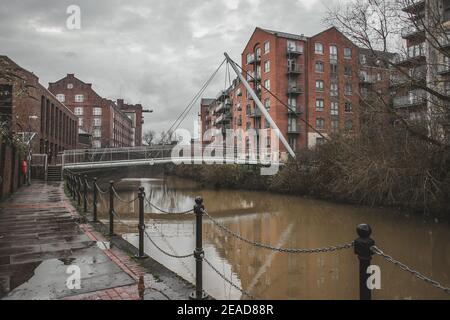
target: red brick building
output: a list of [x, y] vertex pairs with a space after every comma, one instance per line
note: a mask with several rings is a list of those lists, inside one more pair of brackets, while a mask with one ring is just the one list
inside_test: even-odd
[[121, 110], [131, 119], [132, 123], [132, 127], [133, 137], [132, 146], [142, 146], [142, 140], [143, 134], [142, 127], [144, 123], [144, 119], [143, 114], [145, 112], [151, 112], [148, 110], [144, 110], [141, 104], [132, 105], [124, 103], [124, 99], [118, 99], [116, 103], [120, 110]]
[[[296, 151], [323, 143], [325, 137], [329, 137], [336, 133], [353, 133], [359, 131], [360, 81], [360, 51], [352, 42], [335, 28], [330, 28], [312, 37], [256, 28], [243, 51], [241, 59], [244, 75], [291, 146]], [[227, 103], [231, 104], [231, 108], [216, 109], [223, 96], [222, 92], [215, 102], [208, 101], [209, 108], [202, 104], [200, 115], [204, 126], [218, 126], [217, 120], [212, 125], [206, 117], [213, 118], [225, 111], [226, 119], [230, 119], [228, 127], [236, 129], [269, 129], [270, 126], [242, 84], [236, 81], [226, 92]], [[385, 85], [387, 91], [389, 82], [387, 78]], [[265, 88], [269, 89], [271, 94]]]
[[94, 91], [91, 83], [86, 83], [75, 77], [74, 73], [67, 76], [53, 83], [49, 83], [49, 89], [58, 99], [72, 110], [78, 119], [78, 127], [80, 132], [87, 133], [92, 135], [92, 146], [96, 148], [132, 147], [135, 140], [135, 133], [133, 130], [133, 121], [129, 118], [125, 112], [120, 109], [114, 101], [103, 98]]
[[49, 91], [39, 83], [39, 79], [35, 74], [24, 69], [18, 65], [6, 56], [0, 56], [1, 66], [6, 67], [21, 80], [13, 83], [9, 83], [0, 79], [0, 83], [7, 86], [11, 84], [12, 94], [12, 113], [10, 116], [12, 123], [11, 130], [15, 132], [35, 132], [36, 135], [32, 141], [31, 145], [33, 153], [39, 154], [50, 153], [54, 156], [58, 153], [67, 149], [72, 149], [76, 148], [77, 142], [77, 119], [73, 112], [62, 103]]

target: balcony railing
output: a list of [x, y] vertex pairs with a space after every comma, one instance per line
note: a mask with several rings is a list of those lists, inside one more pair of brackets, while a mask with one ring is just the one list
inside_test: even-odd
[[250, 113], [250, 117], [255, 118], [261, 117], [262, 115], [262, 113], [258, 107], [257, 107]]
[[256, 75], [254, 71], [250, 71], [248, 72], [247, 73], [247, 80], [248, 82], [259, 81], [261, 80], [261, 75], [257, 73], [256, 72]]
[[226, 90], [222, 90], [221, 93], [220, 91], [216, 98], [216, 100], [220, 100], [222, 101], [224, 99], [229, 98], [229, 94]]
[[247, 59], [247, 64], [252, 64], [261, 62], [261, 56], [254, 53], [250, 55], [249, 55]]
[[289, 95], [300, 94], [302, 93], [302, 91], [300, 87], [301, 86], [296, 85], [294, 86], [288, 86], [287, 90], [287, 94]]
[[416, 106], [427, 103], [426, 102], [426, 92], [422, 91], [414, 91], [416, 92], [411, 92], [408, 96], [404, 96], [396, 97], [393, 100], [393, 106], [396, 108], [400, 108]]
[[446, 64], [441, 64], [443, 65], [438, 65], [437, 71], [439, 75], [449, 74], [450, 72], [450, 65]]
[[360, 74], [360, 83], [365, 84], [372, 84], [376, 83], [377, 79], [378, 78], [374, 75]]
[[288, 126], [288, 129], [287, 130], [288, 134], [300, 134], [300, 130], [298, 126]]
[[289, 109], [287, 109], [287, 113], [290, 114], [296, 114], [294, 115], [302, 114], [303, 112], [303, 107], [301, 106], [289, 106]]
[[289, 65], [287, 68], [287, 73], [290, 74], [301, 74], [303, 72], [303, 68], [299, 65]]
[[299, 55], [303, 54], [303, 47], [301, 46], [288, 46], [287, 49], [287, 55]]
[[401, 34], [403, 38], [408, 38], [413, 36], [418, 35], [424, 32], [424, 27], [420, 25], [417, 26], [413, 25], [412, 26], [408, 26], [402, 29]]

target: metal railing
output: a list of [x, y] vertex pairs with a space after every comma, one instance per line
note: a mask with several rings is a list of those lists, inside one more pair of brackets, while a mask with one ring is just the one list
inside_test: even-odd
[[[108, 214], [109, 236], [115, 236], [114, 224], [115, 218], [120, 223], [130, 228], [137, 228], [139, 236], [137, 259], [144, 259], [149, 257], [145, 253], [144, 242], [145, 236], [155, 248], [166, 256], [177, 259], [195, 258], [195, 290], [189, 298], [195, 300], [203, 300], [209, 298], [203, 289], [203, 261], [221, 278], [250, 299], [257, 299], [254, 295], [232, 281], [215, 267], [205, 255], [203, 247], [202, 229], [204, 216], [219, 230], [225, 234], [259, 249], [267, 250], [284, 254], [317, 254], [330, 253], [353, 248], [354, 252], [358, 259], [359, 269], [358, 279], [359, 283], [359, 299], [364, 300], [371, 300], [372, 296], [367, 283], [370, 275], [367, 271], [371, 265], [371, 261], [374, 255], [382, 258], [419, 279], [448, 294], [450, 293], [450, 288], [443, 285], [439, 282], [428, 277], [388, 255], [375, 245], [375, 241], [371, 238], [372, 230], [368, 224], [361, 224], [356, 227], [357, 236], [355, 240], [342, 244], [313, 248], [286, 248], [258, 242], [247, 238], [229, 228], [206, 211], [202, 197], [196, 197], [193, 208], [179, 212], [172, 212], [161, 208], [153, 203], [147, 198], [143, 187], [138, 188], [136, 197], [131, 200], [123, 200], [115, 189], [114, 182], [110, 181], [108, 190], [101, 190], [97, 183], [97, 178], [93, 179], [90, 184], [87, 177], [66, 170], [65, 176], [67, 188], [73, 200], [77, 202], [84, 212], [88, 212], [88, 190], [93, 192], [92, 208], [93, 212], [93, 221], [98, 223], [97, 210], [99, 195], [109, 195], [109, 201]], [[193, 252], [181, 255], [169, 252], [160, 247], [152, 238], [146, 230], [144, 207], [145, 203], [163, 213], [170, 215], [195, 215], [195, 248]], [[115, 209], [115, 200], [127, 204], [138, 201], [139, 215], [137, 226], [128, 224], [122, 220]]]

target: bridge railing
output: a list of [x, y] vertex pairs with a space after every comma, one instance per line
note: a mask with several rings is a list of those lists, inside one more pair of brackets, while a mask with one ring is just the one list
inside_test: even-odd
[[277, 151], [274, 151], [269, 148], [259, 149], [252, 148], [241, 150], [237, 148], [217, 147], [203, 147], [197, 150], [195, 146], [178, 149], [175, 153], [173, 145], [165, 147], [148, 147], [132, 148], [98, 149], [72, 150], [64, 152], [62, 161], [65, 166], [71, 165], [84, 164], [124, 162], [133, 162], [157, 160], [164, 160], [176, 162], [182, 161], [187, 162], [191, 161], [196, 162], [202, 161], [205, 162], [227, 162], [232, 163], [236, 161], [244, 162], [265, 164], [278, 163], [282, 164], [283, 154]]
[[[369, 269], [373, 255], [380, 257], [386, 261], [409, 273], [418, 279], [450, 295], [450, 288], [443, 285], [437, 281], [430, 278], [388, 255], [375, 245], [375, 241], [371, 238], [372, 230], [368, 224], [361, 224], [356, 227], [357, 238], [347, 243], [317, 248], [290, 248], [278, 247], [270, 244], [262, 243], [246, 238], [230, 229], [210, 214], [206, 209], [201, 197], [196, 198], [192, 209], [188, 209], [182, 212], [171, 212], [157, 206], [146, 196], [144, 188], [140, 187], [137, 191], [136, 196], [129, 200], [122, 199], [116, 189], [113, 180], [109, 184], [108, 189], [102, 191], [97, 182], [97, 177], [90, 181], [87, 177], [66, 170], [65, 179], [67, 188], [72, 198], [86, 214], [91, 206], [93, 215], [93, 222], [98, 222], [98, 204], [100, 197], [107, 197], [108, 203], [108, 215], [109, 237], [115, 237], [115, 221], [127, 227], [138, 231], [139, 239], [136, 257], [140, 259], [149, 258], [145, 253], [144, 242], [145, 237], [159, 251], [169, 257], [176, 259], [194, 258], [196, 267], [195, 278], [195, 291], [190, 295], [190, 299], [201, 300], [209, 298], [203, 289], [203, 261], [207, 264], [219, 277], [239, 291], [245, 296], [251, 299], [259, 299], [251, 293], [240, 287], [220, 271], [209, 259], [204, 253], [202, 235], [203, 217], [207, 218], [221, 232], [238, 240], [262, 250], [268, 250], [284, 254], [329, 254], [344, 250], [353, 249], [358, 261], [359, 271], [358, 277], [359, 287], [359, 300], [369, 300], [373, 297], [368, 285]], [[174, 216], [194, 215], [196, 223], [195, 234], [195, 248], [193, 252], [182, 255], [171, 253], [159, 246], [152, 238], [146, 230], [144, 207], [146, 203], [151, 207], [163, 213]], [[124, 221], [118, 213], [117, 208], [118, 203], [127, 204], [138, 202], [138, 224], [131, 224]], [[88, 190], [93, 192], [92, 203], [88, 203]]]

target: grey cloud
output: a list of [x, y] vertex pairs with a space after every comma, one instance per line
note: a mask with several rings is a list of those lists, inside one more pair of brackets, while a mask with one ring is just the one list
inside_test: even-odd
[[[240, 61], [241, 52], [256, 26], [296, 33], [314, 34], [324, 28], [321, 24], [323, 8], [319, 0], [312, 9], [304, 6], [307, 0], [239, 0], [235, 9], [225, 0], [137, 0], [133, 1], [117, 0], [36, 0], [20, 1], [2, 1], [0, 9], [0, 54], [6, 54], [21, 65], [39, 75], [43, 84], [59, 79], [68, 73], [74, 73], [83, 80], [92, 83], [99, 94], [112, 99], [123, 97], [131, 103], [141, 103], [147, 107], [155, 109], [155, 113], [146, 116], [145, 128], [160, 131], [170, 125], [223, 59], [223, 52], [229, 52], [234, 60]], [[66, 9], [71, 3], [81, 6], [82, 31], [70, 31], [65, 29]], [[224, 74], [220, 73], [204, 95], [214, 96], [224, 85]], [[197, 104], [186, 121], [186, 125], [190, 130], [198, 112]]]

